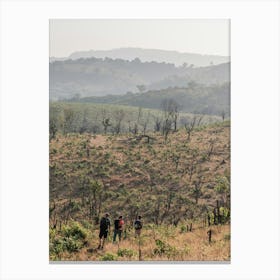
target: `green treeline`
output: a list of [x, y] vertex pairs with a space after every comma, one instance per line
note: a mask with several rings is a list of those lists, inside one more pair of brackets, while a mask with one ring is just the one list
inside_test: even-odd
[[180, 111], [192, 113], [212, 115], [220, 115], [221, 111], [224, 111], [229, 117], [230, 107], [230, 87], [228, 83], [220, 85], [215, 85], [209, 86], [199, 85], [193, 82], [190, 88], [181, 88], [177, 87], [173, 88], [168, 88], [160, 90], [152, 90], [140, 93], [133, 93], [129, 92], [124, 95], [109, 95], [101, 97], [87, 97], [81, 98], [75, 97], [67, 101], [86, 103], [97, 103], [110, 104], [125, 105], [155, 109], [161, 109], [161, 104], [164, 99], [174, 99], [180, 106]]

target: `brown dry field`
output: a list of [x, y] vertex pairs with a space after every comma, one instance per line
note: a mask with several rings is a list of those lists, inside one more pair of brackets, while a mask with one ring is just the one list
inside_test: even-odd
[[[191, 180], [189, 174], [183, 172], [186, 162], [190, 162], [195, 152], [198, 170], [202, 170], [204, 181], [202, 195], [198, 201], [198, 205], [215, 206], [216, 199], [222, 199], [214, 192], [215, 178], [230, 174], [230, 123], [226, 122], [218, 125], [212, 125], [192, 131], [191, 141], [187, 141], [186, 131], [182, 129], [175, 133], [170, 134], [166, 143], [163, 136], [159, 134], [151, 134], [154, 139], [148, 145], [145, 139], [137, 141], [133, 135], [77, 135], [59, 136], [50, 142], [50, 164], [65, 173], [65, 178], [71, 182], [72, 178], [77, 178], [85, 173], [83, 168], [73, 167], [81, 164], [87, 166], [106, 166], [109, 175], [102, 179], [104, 185], [109, 185], [112, 192], [117, 192], [120, 187], [124, 185], [129, 192], [140, 192], [139, 202], [156, 200], [156, 193], [152, 193], [153, 180], [166, 178], [166, 175], [178, 177], [179, 191], [185, 196], [189, 196], [186, 185], [191, 185], [196, 178], [196, 173]], [[141, 261], [230, 261], [230, 224], [210, 226], [213, 234], [212, 243], [208, 242], [207, 232], [209, 228], [193, 220], [193, 232], [184, 232], [180, 227], [187, 225], [182, 222], [177, 227], [164, 225], [153, 228], [149, 227], [144, 228], [141, 237]], [[100, 261], [111, 258], [118, 261], [139, 261], [139, 242], [135, 240], [133, 231], [128, 231], [127, 238], [118, 244], [112, 244], [112, 234], [103, 250], [97, 250], [98, 242], [98, 227], [94, 227], [88, 233], [87, 244], [77, 252], [71, 253], [64, 252], [60, 255], [59, 260], [95, 261]], [[56, 202], [59, 216], [59, 207], [63, 208], [67, 203], [69, 196], [69, 190], [56, 185], [55, 191], [50, 191], [50, 199]], [[166, 252], [161, 254], [155, 253], [156, 245], [156, 240], [162, 240], [167, 247]], [[85, 219], [86, 212], [82, 209], [70, 218], [74, 221], [80, 221]], [[114, 216], [113, 209], [117, 209], [121, 206], [115, 201], [111, 201], [107, 208], [103, 212], [108, 211]], [[129, 211], [129, 205], [125, 202], [121, 205], [123, 213]], [[77, 192], [71, 195], [73, 201], [81, 203]], [[174, 163], [173, 156], [180, 154], [180, 158], [177, 168]], [[122, 256], [119, 252], [125, 249], [129, 251], [127, 255]], [[164, 179], [163, 186], [168, 187], [168, 179]], [[213, 150], [207, 158], [211, 145], [213, 145]], [[107, 161], [105, 159], [108, 154], [111, 155]], [[89, 150], [89, 157], [84, 147]], [[190, 149], [190, 153], [185, 151]]]
[[[211, 226], [212, 234], [212, 241], [209, 243], [207, 232], [209, 228], [198, 225], [197, 229], [195, 224], [192, 232], [180, 232], [180, 228], [171, 228], [163, 231], [148, 229], [144, 229], [140, 238], [141, 247], [141, 256], [140, 261], [230, 261], [230, 225], [225, 225]], [[97, 230], [89, 240], [87, 246], [83, 248], [77, 253], [65, 253], [61, 256], [61, 260], [72, 261], [104, 261], [104, 256], [113, 255], [115, 261], [139, 261], [139, 240], [134, 238], [134, 233], [131, 232], [131, 236], [119, 243], [112, 243], [112, 235], [110, 235], [103, 250], [98, 250], [98, 234]], [[155, 253], [155, 239], [159, 239], [168, 244], [173, 248], [172, 251], [164, 253], [161, 255]], [[128, 256], [126, 255], [122, 256], [118, 255], [118, 252], [124, 249], [129, 250], [132, 255]]]

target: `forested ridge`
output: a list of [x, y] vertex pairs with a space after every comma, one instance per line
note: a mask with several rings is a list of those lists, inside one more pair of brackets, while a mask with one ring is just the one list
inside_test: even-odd
[[131, 61], [121, 59], [99, 58], [90, 57], [92, 58], [82, 58], [75, 60], [54, 61], [49, 64], [49, 74], [50, 96], [51, 100], [68, 99], [78, 96], [82, 97], [112, 95], [122, 95], [128, 92], [136, 93], [139, 85], [144, 85], [147, 90], [158, 90], [170, 87], [187, 87], [191, 82], [195, 82], [199, 84], [211, 85], [215, 84], [218, 85], [229, 81], [230, 64], [226, 63], [217, 65], [210, 65], [206, 67], [194, 67], [190, 64], [178, 67], [171, 63], [157, 62], [143, 62], [137, 58]]
[[220, 115], [223, 111], [229, 118], [230, 112], [230, 83], [209, 86], [199, 85], [192, 83], [192, 85], [186, 88], [174, 87], [176, 88], [168, 88], [160, 90], [154, 90], [138, 93], [128, 93], [124, 95], [108, 95], [101, 97], [96, 97], [72, 98], [67, 100], [67, 102], [86, 103], [94, 103], [124, 105], [154, 109], [161, 109], [161, 104], [164, 99], [174, 99], [179, 105], [181, 112], [214, 115]]

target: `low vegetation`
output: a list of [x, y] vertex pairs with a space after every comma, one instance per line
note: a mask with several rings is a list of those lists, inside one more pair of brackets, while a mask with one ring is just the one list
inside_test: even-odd
[[[72, 233], [73, 235], [66, 234], [64, 227], [61, 230], [55, 229], [50, 230], [50, 260], [55, 261], [60, 260], [83, 261], [180, 261], [230, 261], [230, 225], [217, 225], [211, 226], [212, 232], [212, 239], [209, 243], [207, 232], [208, 228], [205, 224], [195, 223], [191, 231], [186, 231], [182, 232], [179, 226], [169, 225], [163, 225], [157, 226], [153, 224], [146, 224], [143, 229], [140, 239], [134, 237], [134, 232], [131, 227], [127, 227], [122, 242], [112, 243], [112, 232], [109, 236], [103, 250], [98, 250], [98, 226], [92, 225], [88, 228], [84, 228], [80, 223], [79, 226], [80, 231], [88, 232], [86, 236]], [[77, 225], [70, 222], [68, 227]]]
[[[174, 129], [174, 113], [171, 118], [169, 114], [166, 120], [173, 120], [166, 137], [163, 130], [147, 130], [146, 135], [142, 131], [128, 132], [94, 134], [86, 132], [81, 133], [58, 130], [50, 140], [50, 260], [93, 260], [97, 261], [134, 260], [230, 260], [230, 121], [208, 124], [195, 120], [195, 124], [189, 134], [185, 127]], [[103, 251], [97, 250], [99, 221], [104, 212], [109, 212], [112, 220], [120, 214], [125, 218], [126, 230], [123, 241], [118, 244], [112, 244], [111, 234]], [[144, 226], [140, 240], [134, 239], [133, 222], [137, 215], [142, 215]], [[209, 240], [209, 229], [211, 229], [211, 240]]]

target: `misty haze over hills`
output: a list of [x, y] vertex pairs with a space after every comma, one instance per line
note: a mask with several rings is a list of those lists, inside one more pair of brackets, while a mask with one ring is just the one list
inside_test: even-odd
[[[229, 116], [230, 88], [230, 62], [214, 64], [229, 58], [218, 56], [209, 62], [214, 57], [181, 53], [169, 51], [146, 50], [135, 48], [127, 49], [117, 49], [110, 51], [93, 51], [73, 53], [70, 58], [50, 61], [49, 68], [49, 89], [51, 101], [66, 100], [73, 102], [82, 102], [116, 104], [158, 109], [163, 99], [173, 99], [181, 105], [181, 109], [186, 112], [197, 112], [218, 115], [221, 107]], [[194, 59], [198, 63], [205, 63], [207, 65], [194, 67]], [[166, 60], [161, 62], [155, 61], [166, 58]], [[170, 61], [173, 56], [172, 63], [166, 61]], [[189, 55], [190, 60], [186, 59]]]
[[183, 53], [175, 51], [160, 50], [152, 49], [130, 48], [118, 48], [120, 49], [104, 50], [98, 50], [78, 51], [73, 53], [68, 56], [70, 57], [59, 58], [51, 57], [50, 61], [71, 59], [88, 58], [92, 57], [101, 58], [109, 57], [114, 59], [118, 58], [126, 60], [133, 60], [137, 58], [144, 62], [152, 62], [150, 61], [161, 62], [172, 63], [178, 66], [182, 65], [185, 63], [192, 64], [196, 67], [203, 66], [207, 66], [211, 64], [215, 65], [218, 64], [229, 62], [230, 58], [226, 56], [212, 55], [206, 55], [191, 53]]
[[121, 48], [105, 51], [95, 51], [93, 50], [81, 52], [75, 52], [68, 57], [72, 59], [92, 57], [102, 58], [109, 57], [114, 59], [119, 58], [127, 60], [132, 60], [138, 58], [144, 62], [151, 62], [149, 61], [161, 62], [172, 63], [178, 66], [185, 63], [192, 64], [196, 66], [207, 66], [211, 63], [216, 64], [224, 63], [229, 61], [228, 57], [219, 56], [211, 55], [205, 55], [189, 53], [182, 53], [175, 51], [160, 50], [152, 49], [130, 48]]
[[222, 84], [229, 81], [229, 74], [230, 64], [226, 63], [212, 66], [194, 68], [188, 65], [177, 67], [173, 64], [168, 63], [146, 62], [142, 62], [138, 59], [130, 61], [120, 59], [99, 58], [82, 59], [50, 62], [49, 70], [50, 96], [50, 100], [67, 99], [72, 98], [77, 95], [81, 97], [112, 95], [122, 95], [128, 92], [138, 92], [137, 85], [144, 85], [146, 90], [158, 90], [170, 87], [187, 87], [190, 81], [195, 81], [196, 83], [208, 85], [215, 84]]
[[226, 56], [212, 55], [206, 55], [191, 53], [184, 53], [176, 51], [161, 50], [155, 49], [129, 48], [118, 48], [120, 49], [104, 50], [98, 50], [78, 51], [71, 54], [67, 57], [61, 58], [50, 57], [50, 62], [58, 60], [65, 60], [70, 59], [75, 60], [81, 58], [89, 58], [93, 57], [100, 58], [106, 58], [106, 57], [114, 59], [134, 60], [135, 58], [139, 58], [143, 62], [149, 62], [153, 61], [158, 62], [163, 62], [175, 64], [177, 66], [183, 65], [185, 63], [192, 64], [196, 67], [205, 66], [212, 64], [214, 65], [229, 62], [230, 58]]

